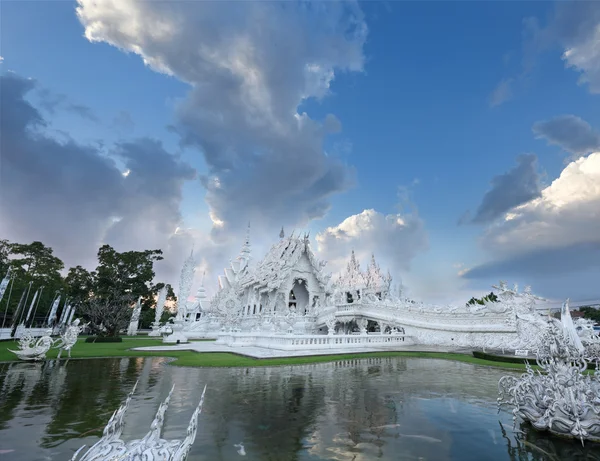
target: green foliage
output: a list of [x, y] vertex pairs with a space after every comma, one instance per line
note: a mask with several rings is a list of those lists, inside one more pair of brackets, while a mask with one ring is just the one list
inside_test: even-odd
[[[31, 281], [31, 289], [28, 296], [23, 297], [24, 302], [21, 309], [28, 309], [35, 292], [43, 287], [38, 298], [38, 305], [37, 316], [44, 316], [49, 311], [52, 302], [57, 293], [62, 291], [65, 287], [60, 271], [64, 268], [64, 263], [57, 257], [53, 255], [53, 249], [37, 241], [29, 244], [11, 243], [6, 240], [0, 240], [0, 266], [7, 269], [10, 265], [14, 279], [0, 304], [0, 311], [3, 315], [6, 309], [9, 316], [15, 312], [22, 296], [28, 289]], [[4, 277], [6, 271], [2, 270], [0, 277]]]
[[120, 337], [116, 337], [96, 336], [90, 336], [85, 339], [85, 343], [118, 343], [123, 341], [124, 340]]
[[489, 292], [491, 293], [479, 299], [473, 297], [467, 302], [467, 306], [469, 305], [473, 305], [477, 304], [481, 305], [485, 305], [486, 302], [494, 302], [498, 301], [498, 299], [496, 295], [492, 292]]
[[74, 304], [78, 304], [88, 299], [92, 294], [96, 280], [96, 272], [90, 272], [81, 266], [78, 266], [70, 268], [64, 280], [67, 288], [67, 294]]
[[5, 239], [0, 239], [0, 279], [4, 277], [8, 269], [9, 265], [9, 256], [11, 253], [11, 245], [9, 241]]
[[[20, 312], [27, 311], [36, 290], [43, 288], [40, 293], [36, 318], [43, 319], [48, 313], [56, 295], [61, 294], [62, 298], [59, 313], [67, 296], [71, 305], [77, 306], [78, 314], [92, 322], [91, 328], [99, 333], [101, 323], [104, 327], [101, 333], [115, 335], [126, 326], [131, 316], [131, 309], [137, 300], [142, 297], [142, 312], [145, 318], [151, 313], [153, 318], [157, 291], [166, 285], [163, 283], [153, 284], [154, 274], [153, 262], [163, 259], [161, 250], [131, 251], [120, 253], [108, 245], [103, 245], [98, 252], [98, 265], [95, 271], [91, 272], [81, 266], [71, 267], [64, 279], [61, 275], [64, 265], [63, 261], [54, 255], [52, 249], [37, 241], [29, 244], [12, 243], [7, 240], [0, 239], [0, 280], [11, 266], [13, 280], [0, 304], [0, 321], [6, 312], [11, 325], [11, 316], [15, 314], [20, 300], [22, 300]], [[176, 300], [172, 287], [167, 285], [167, 300], [172, 301]], [[31, 283], [31, 290], [27, 291]]]
[[584, 314], [584, 318], [586, 318], [592, 320], [596, 322], [600, 322], [600, 309], [598, 309], [588, 306], [584, 306], [586, 307], [580, 307], [579, 310]]
[[120, 253], [108, 245], [103, 245], [98, 252], [98, 266], [96, 272], [96, 281], [93, 292], [100, 297], [112, 292], [127, 293], [137, 298], [141, 296], [145, 298], [151, 296], [152, 292], [151, 282], [155, 275], [153, 268], [154, 262], [163, 259], [161, 250], [131, 251]]

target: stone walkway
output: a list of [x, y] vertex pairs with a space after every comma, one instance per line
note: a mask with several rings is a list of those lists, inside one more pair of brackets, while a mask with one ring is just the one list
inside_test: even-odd
[[459, 353], [471, 355], [472, 350], [463, 348], [446, 348], [431, 346], [421, 346], [415, 345], [390, 348], [391, 347], [373, 347], [339, 348], [294, 350], [290, 351], [264, 348], [255, 346], [237, 347], [232, 347], [220, 344], [217, 344], [213, 341], [193, 341], [186, 344], [144, 347], [133, 348], [133, 350], [146, 351], [182, 351], [209, 352], [226, 352], [250, 357], [259, 359], [270, 358], [300, 357], [307, 356], [330, 355], [352, 354], [372, 352], [424, 352]]

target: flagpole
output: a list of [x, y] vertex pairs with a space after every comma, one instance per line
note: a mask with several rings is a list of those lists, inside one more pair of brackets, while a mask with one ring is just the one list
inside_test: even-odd
[[42, 286], [40, 290], [38, 299], [37, 300], [36, 306], [35, 306], [32, 318], [30, 325], [30, 329], [31, 328], [35, 320], [35, 316], [39, 306], [43, 291], [43, 290], [45, 287], [46, 286]]

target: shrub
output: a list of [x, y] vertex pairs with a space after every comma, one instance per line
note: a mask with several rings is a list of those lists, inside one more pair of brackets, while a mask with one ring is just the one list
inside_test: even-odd
[[122, 338], [120, 337], [115, 337], [105, 336], [107, 337], [99, 336], [91, 336], [86, 338], [85, 342], [88, 343], [111, 343], [122, 342]]

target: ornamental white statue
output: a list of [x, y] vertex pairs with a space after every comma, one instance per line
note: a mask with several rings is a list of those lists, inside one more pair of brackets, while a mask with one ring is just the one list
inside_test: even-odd
[[[124, 427], [124, 419], [125, 413], [137, 386], [137, 381], [126, 400], [112, 416], [107, 424], [99, 441], [94, 444], [78, 461], [100, 461], [113, 460], [132, 461], [136, 460], [155, 461], [185, 461], [196, 437], [198, 417], [202, 410], [206, 388], [205, 386], [199, 403], [194, 412], [188, 425], [186, 437], [182, 440], [166, 440], [161, 438], [165, 412], [167, 410], [174, 387], [174, 385], [164, 402], [160, 405], [148, 432], [144, 438], [126, 443], [120, 438]], [[79, 453], [85, 448], [85, 444], [72, 456], [71, 461], [76, 461]]]
[[71, 351], [72, 347], [77, 343], [78, 336], [88, 324], [82, 325], [84, 326], [79, 326], [80, 322], [80, 319], [76, 319], [67, 327], [66, 332], [62, 334], [56, 347], [60, 349], [57, 358], [60, 359], [63, 350], [66, 350], [68, 353], [68, 357], [71, 358]]
[[[586, 374], [587, 364], [584, 352], [574, 339], [571, 322], [560, 322], [552, 317], [542, 336], [537, 354], [536, 361], [542, 372], [535, 372], [527, 363], [527, 372], [518, 377], [512, 375], [501, 378], [498, 385], [500, 396], [498, 400], [499, 406], [508, 405], [513, 407], [513, 419], [516, 425], [517, 418], [530, 422], [535, 429], [546, 430], [561, 436], [580, 439], [583, 445], [584, 440], [600, 441], [600, 371], [597, 367], [593, 375]], [[568, 314], [568, 304], [565, 303], [563, 315]]]
[[43, 336], [37, 339], [34, 338], [28, 330], [24, 333], [19, 341], [19, 350], [15, 351], [8, 349], [9, 351], [15, 353], [20, 360], [42, 360], [46, 358], [46, 354], [54, 342], [54, 341], [51, 337], [52, 329], [48, 329]]

